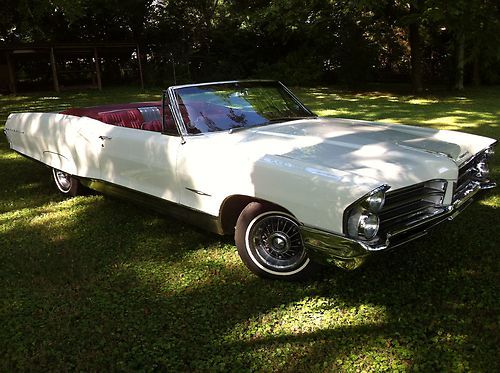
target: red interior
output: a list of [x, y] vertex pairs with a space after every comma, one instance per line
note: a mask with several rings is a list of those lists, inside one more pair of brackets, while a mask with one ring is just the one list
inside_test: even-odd
[[126, 127], [139, 129], [144, 121], [144, 120], [139, 110], [130, 108], [131, 109], [120, 109], [111, 111], [99, 112], [97, 115], [99, 120], [105, 123]]
[[[155, 120], [145, 121], [143, 116], [138, 108], [151, 107], [158, 107], [160, 114], [160, 118], [163, 111], [161, 102], [138, 102], [140, 103], [119, 104], [107, 105], [84, 108], [73, 108], [60, 112], [63, 114], [92, 118], [108, 124], [125, 127], [160, 132], [162, 131], [162, 126], [161, 119]], [[166, 130], [175, 130], [175, 125], [170, 115], [165, 117]]]
[[[160, 120], [152, 120], [154, 121], [145, 122], [143, 123], [142, 128], [142, 129], [150, 131], [162, 132], [162, 124]], [[173, 124], [175, 128], [175, 126], [172, 121], [172, 126]]]
[[161, 102], [159, 101], [157, 102], [145, 102], [122, 104], [114, 104], [83, 108], [71, 108], [61, 112], [61, 114], [65, 114], [77, 116], [84, 116], [99, 120], [101, 120], [100, 113], [110, 112], [119, 110], [134, 109], [141, 107], [155, 106], [161, 109]]

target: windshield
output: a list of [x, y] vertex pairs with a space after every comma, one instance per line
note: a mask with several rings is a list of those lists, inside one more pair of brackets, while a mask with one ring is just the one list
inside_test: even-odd
[[240, 128], [247, 128], [296, 119], [316, 117], [289, 94], [283, 86], [276, 82], [234, 82], [177, 88], [175, 91], [180, 111], [188, 133], [192, 134], [232, 130]]

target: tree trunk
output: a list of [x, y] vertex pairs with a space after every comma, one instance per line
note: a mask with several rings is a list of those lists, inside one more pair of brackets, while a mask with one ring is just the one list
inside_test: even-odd
[[478, 86], [481, 84], [480, 67], [479, 56], [480, 55], [476, 54], [473, 61], [473, 74], [472, 79], [474, 86]]
[[464, 32], [460, 32], [457, 38], [457, 67], [456, 76], [455, 89], [460, 91], [464, 90], [464, 76], [465, 54], [465, 36]]
[[[415, 92], [419, 93], [423, 91], [423, 86], [422, 82], [423, 78], [423, 72], [422, 49], [421, 44], [420, 25], [420, 21], [415, 21], [409, 24], [409, 40], [411, 59], [411, 77], [413, 88]], [[410, 10], [413, 14], [416, 11], [412, 5]]]

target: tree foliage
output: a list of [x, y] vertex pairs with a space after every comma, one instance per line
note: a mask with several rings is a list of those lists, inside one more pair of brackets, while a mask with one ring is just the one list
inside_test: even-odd
[[219, 78], [265, 77], [282, 79], [290, 83], [332, 83], [362, 84], [368, 81], [411, 81], [417, 91], [430, 82], [444, 82], [461, 89], [464, 83], [496, 83], [500, 81], [500, 6], [495, 0], [337, 0], [104, 0], [0, 0], [3, 12], [0, 22], [0, 40], [6, 43], [29, 42], [138, 41], [147, 55], [149, 78], [161, 82], [171, 80], [173, 67], [177, 69], [177, 78], [185, 80], [205, 80]]

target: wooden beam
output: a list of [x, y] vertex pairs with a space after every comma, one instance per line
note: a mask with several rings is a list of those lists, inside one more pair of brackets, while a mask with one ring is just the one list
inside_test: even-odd
[[57, 73], [56, 63], [55, 58], [54, 49], [55, 48], [51, 47], [50, 52], [50, 60], [52, 69], [53, 81], [54, 86], [54, 90], [59, 93], [61, 91], [60, 90]]
[[141, 88], [144, 89], [143, 71], [142, 68], [141, 56], [139, 46], [139, 44], [137, 44], [136, 47], [138, 62], [139, 73], [141, 85]]
[[14, 94], [18, 93], [17, 92], [16, 81], [15, 76], [15, 72], [13, 64], [11, 58], [10, 54], [7, 50], [5, 53], [8, 69], [9, 79], [9, 90]]
[[102, 88], [102, 85], [100, 69], [100, 63], [97, 48], [94, 48], [94, 57], [95, 63], [96, 75], [98, 88], [101, 92]]

